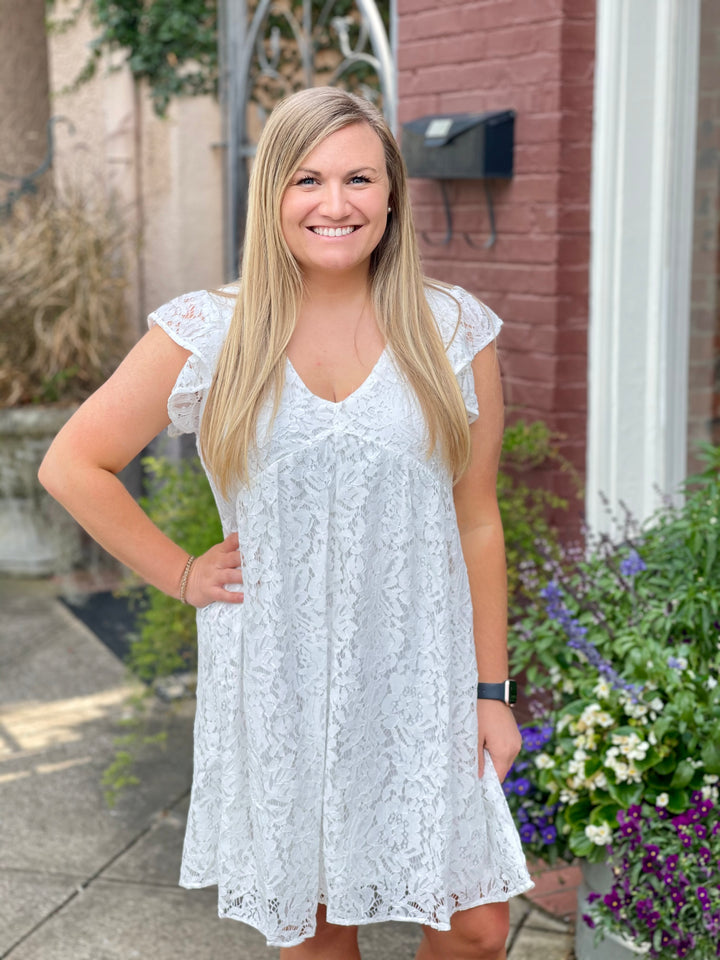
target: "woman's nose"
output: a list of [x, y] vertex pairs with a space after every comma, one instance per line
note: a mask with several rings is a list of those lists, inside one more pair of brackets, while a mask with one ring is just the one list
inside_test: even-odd
[[348, 198], [342, 184], [326, 184], [321, 205], [324, 214], [333, 219], [340, 219], [348, 214], [349, 206]]

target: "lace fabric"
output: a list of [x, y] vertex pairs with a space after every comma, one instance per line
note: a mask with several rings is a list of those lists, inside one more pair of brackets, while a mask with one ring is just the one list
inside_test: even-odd
[[[180, 880], [184, 887], [219, 885], [219, 914], [247, 922], [262, 931], [270, 945], [289, 947], [314, 935], [317, 902], [326, 903], [329, 923], [357, 924], [390, 919], [413, 920], [448, 930], [453, 911], [509, 898], [532, 887], [517, 833], [489, 755], [482, 779], [477, 774], [476, 668], [470, 596], [453, 504], [451, 479], [438, 453], [426, 459], [426, 431], [419, 406], [386, 350], [365, 382], [345, 400], [334, 404], [311, 393], [289, 363], [278, 413], [270, 430], [266, 411], [251, 464], [252, 482], [229, 502], [216, 496], [225, 534], [237, 529], [244, 559], [245, 601], [241, 606], [216, 603], [197, 611], [199, 660], [193, 787]], [[167, 406], [176, 432], [197, 432], [215, 361], [231, 318], [233, 301], [204, 291], [173, 300], [149, 317], [191, 352]], [[479, 417], [471, 361], [499, 332], [499, 318], [460, 288], [427, 292], [472, 420]]]

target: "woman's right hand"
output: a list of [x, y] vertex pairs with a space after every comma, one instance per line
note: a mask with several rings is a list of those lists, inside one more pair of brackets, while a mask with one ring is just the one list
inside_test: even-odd
[[238, 535], [234, 531], [220, 543], [216, 544], [195, 560], [191, 568], [185, 593], [186, 602], [198, 608], [202, 608], [213, 602], [242, 603], [244, 599], [244, 593], [236, 590], [228, 590], [228, 585], [243, 584], [242, 565], [242, 555], [239, 549]]

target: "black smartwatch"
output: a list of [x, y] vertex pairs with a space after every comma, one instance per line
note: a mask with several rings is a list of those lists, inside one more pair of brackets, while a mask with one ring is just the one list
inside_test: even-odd
[[489, 683], [478, 683], [477, 688], [477, 695], [478, 699], [489, 699], [502, 701], [509, 706], [513, 706], [517, 700], [517, 683], [513, 680], [507, 680], [503, 682]]

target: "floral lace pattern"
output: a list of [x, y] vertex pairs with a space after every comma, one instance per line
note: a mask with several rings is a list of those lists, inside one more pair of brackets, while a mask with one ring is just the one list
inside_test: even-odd
[[[353, 924], [392, 919], [416, 920], [447, 931], [453, 911], [512, 897], [532, 887], [518, 836], [489, 755], [482, 779], [477, 773], [476, 667], [469, 588], [454, 510], [451, 479], [438, 453], [426, 458], [426, 432], [419, 406], [386, 350], [365, 382], [345, 400], [334, 404], [311, 393], [288, 361], [280, 406], [272, 427], [261, 417], [250, 485], [229, 502], [216, 496], [225, 532], [237, 529], [244, 560], [245, 600], [241, 606], [215, 603], [198, 611], [199, 664], [193, 785], [180, 882], [187, 887], [219, 885], [219, 913], [255, 925], [273, 946], [295, 946], [314, 934], [317, 902], [326, 903], [328, 922]], [[191, 353], [169, 399], [169, 414], [177, 432], [197, 432], [214, 364], [232, 313], [233, 301], [201, 291], [170, 302], [149, 317]], [[472, 420], [480, 416], [470, 366], [473, 356], [496, 336], [501, 321], [461, 289], [453, 288], [451, 297], [433, 289], [427, 292]]]

